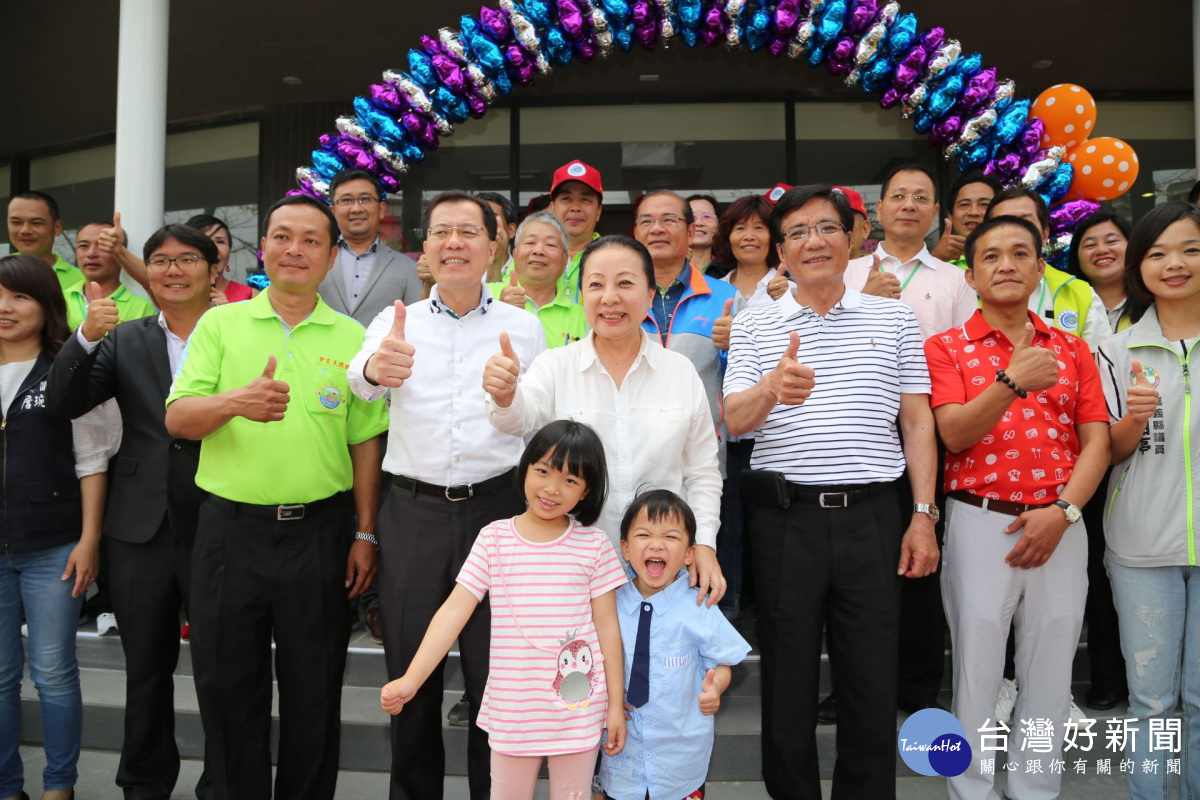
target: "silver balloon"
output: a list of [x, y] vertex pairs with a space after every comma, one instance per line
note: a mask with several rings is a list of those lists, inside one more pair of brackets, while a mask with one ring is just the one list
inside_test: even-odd
[[373, 147], [372, 152], [374, 156], [387, 164], [394, 171], [398, 173], [406, 173], [408, 170], [408, 163], [399, 155], [394, 153], [382, 143], [376, 143]]
[[731, 50], [738, 50], [741, 46], [741, 33], [742, 29], [739, 23], [739, 16], [745, 5], [745, 0], [727, 0], [724, 11], [728, 24], [725, 35], [727, 47]]
[[493, 83], [480, 68], [476, 62], [468, 61], [465, 68], [472, 83], [478, 90], [486, 102], [490, 104], [495, 100], [497, 93]]
[[530, 21], [516, 6], [511, 0], [500, 0], [498, 5], [508, 13], [516, 39], [529, 53], [534, 54], [540, 50], [540, 41], [533, 25]]
[[463, 48], [457, 32], [449, 28], [441, 28], [438, 32], [438, 40], [443, 47], [450, 55], [461, 63], [465, 63], [469, 60], [464, 48]]
[[961, 44], [956, 40], [950, 39], [936, 51], [936, 55], [929, 63], [926, 69], [925, 80], [935, 78], [956, 62], [961, 54]]
[[297, 168], [296, 175], [297, 179], [303, 181], [307, 180], [314, 190], [325, 199], [328, 199], [329, 193], [329, 184], [314, 171], [306, 167]]
[[995, 123], [997, 115], [994, 109], [988, 108], [964, 124], [962, 132], [957, 140], [946, 147], [944, 151], [944, 157], [948, 160], [954, 157], [961, 148], [976, 141]]
[[810, 41], [815, 29], [810, 16], [801, 21], [797, 28], [796, 32], [788, 46], [788, 56], [792, 59], [798, 59], [804, 52], [809, 41]]
[[857, 85], [860, 78], [860, 73], [857, 66], [853, 66], [845, 79], [845, 85], [851, 88]]
[[1054, 171], [1059, 165], [1066, 152], [1066, 148], [1060, 145], [1048, 149], [1045, 153], [1044, 157], [1029, 165], [1022, 176], [1021, 183], [1022, 188], [1032, 189], [1038, 186], [1044, 178]]
[[597, 4], [597, 0], [584, 0], [588, 7], [587, 13], [589, 17], [600, 57], [606, 58], [610, 55], [614, 44], [614, 40], [609, 22], [603, 11]]
[[906, 119], [915, 113], [927, 94], [927, 82], [922, 82], [908, 94], [902, 102], [902, 117]]
[[855, 64], [860, 67], [865, 65], [875, 54], [887, 30], [887, 24], [881, 20], [873, 25], [858, 43], [854, 58]]
[[448, 136], [453, 133], [454, 127], [452, 123], [436, 111], [425, 92], [415, 83], [402, 74], [388, 69], [383, 74], [384, 81], [393, 84], [408, 101], [412, 105], [427, 114], [441, 136]]
[[661, 45], [665, 48], [669, 48], [676, 35], [676, 33], [671, 16], [674, 10], [674, 0], [657, 0], [657, 4], [659, 8], [659, 40]]
[[996, 86], [994, 91], [993, 98], [989, 104], [990, 106], [994, 106], [1002, 102], [1010, 99], [1014, 96], [1016, 87], [1014, 81], [1010, 79], [999, 82]]
[[535, 54], [535, 67], [541, 75], [549, 75], [552, 71], [552, 66], [544, 53], [539, 52]]
[[345, 135], [366, 141], [371, 141], [372, 138], [354, 117], [342, 116], [336, 119], [335, 124], [337, 130]]

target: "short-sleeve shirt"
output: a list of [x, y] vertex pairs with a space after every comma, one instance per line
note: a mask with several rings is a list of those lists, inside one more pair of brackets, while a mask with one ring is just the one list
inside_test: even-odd
[[52, 266], [64, 292], [70, 289], [83, 286], [85, 280], [81, 270], [68, 262], [59, 254], [55, 253], [55, 262]]
[[[973, 446], [959, 453], [947, 453], [943, 471], [946, 493], [962, 490], [994, 500], [1037, 505], [1052, 503], [1064, 490], [1079, 452], [1078, 425], [1091, 422], [1109, 422], [1102, 387], [1093, 357], [1083, 339], [1048, 326], [1037, 314], [1028, 313], [1035, 330], [1033, 346], [1053, 349], [1058, 356], [1059, 378], [1055, 386], [1022, 399], [1016, 396], [996, 427]], [[1008, 368], [1014, 345], [978, 311], [964, 325], [929, 338], [924, 346], [932, 382], [931, 407], [949, 404], [967, 404], [995, 382], [997, 370]]]
[[790, 331], [797, 331], [801, 340], [797, 360], [813, 368], [816, 376], [812, 394], [801, 406], [776, 405], [756, 433], [752, 469], [781, 471], [789, 482], [808, 485], [861, 484], [891, 481], [901, 477], [906, 466], [897, 428], [901, 394], [929, 394], [930, 388], [917, 320], [911, 308], [900, 301], [860, 293], [848, 285], [842, 298], [823, 318], [809, 306], [800, 306], [790, 292], [769, 305], [746, 309], [735, 317], [731, 331], [728, 367], [724, 379], [724, 397], [749, 389], [776, 366], [789, 345]]
[[625, 748], [619, 756], [602, 758], [601, 781], [606, 793], [616, 800], [642, 800], [648, 795], [653, 800], [680, 800], [705, 783], [714, 738], [714, 718], [699, 713], [699, 697], [707, 670], [720, 665], [741, 664], [751, 647], [715, 606], [697, 605], [698, 589], [688, 587], [688, 574], [682, 570], [672, 584], [646, 599], [631, 582], [616, 591], [627, 681], [631, 673], [642, 606], [652, 606], [649, 646], [649, 701], [629, 715]]
[[[588, 328], [586, 316], [581, 305], [571, 299], [560, 285], [556, 295], [550, 302], [538, 307], [528, 297], [524, 309], [537, 316], [545, 331], [548, 348], [561, 347], [581, 339], [587, 334]], [[487, 288], [494, 299], [499, 301], [507, 281], [487, 283]]]
[[505, 755], [544, 756], [583, 752], [596, 747], [606, 720], [608, 692], [601, 649], [593, 622], [591, 601], [627, 582], [612, 544], [603, 530], [571, 522], [565, 534], [548, 543], [533, 543], [519, 536], [513, 518], [494, 522], [481, 530], [456, 580], [479, 600], [490, 593], [491, 616], [490, 667], [477, 724], [488, 732], [490, 748]]
[[[130, 291], [126, 286], [122, 285], [108, 297], [117, 305], [119, 322], [125, 322], [153, 315], [158, 312], [150, 301]], [[88, 302], [84, 293], [84, 283], [63, 291], [66, 303], [68, 327], [72, 330], [77, 330], [86, 317]]]
[[188, 341], [184, 359], [166, 405], [182, 397], [208, 396], [243, 387], [264, 373], [270, 354], [276, 357], [275, 379], [289, 384], [289, 402], [282, 421], [263, 423], [237, 417], [203, 439], [196, 483], [200, 488], [231, 501], [264, 505], [314, 502], [352, 488], [353, 474], [348, 445], [359, 444], [388, 430], [385, 404], [364, 402], [350, 392], [346, 368], [363, 343], [364, 329], [357, 321], [333, 311], [320, 298], [311, 316], [289, 330], [270, 303], [269, 287], [251, 300], [214, 307], [203, 315]]

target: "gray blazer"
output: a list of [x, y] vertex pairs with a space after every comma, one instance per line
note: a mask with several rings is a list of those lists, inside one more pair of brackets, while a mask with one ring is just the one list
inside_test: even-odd
[[336, 261], [319, 287], [319, 295], [333, 310], [353, 318], [366, 328], [384, 308], [391, 306], [398, 298], [408, 305], [421, 301], [423, 293], [423, 284], [418, 276], [415, 261], [389, 247], [380, 240], [374, 265], [367, 279], [357, 306], [350, 308], [346, 290], [342, 266]]

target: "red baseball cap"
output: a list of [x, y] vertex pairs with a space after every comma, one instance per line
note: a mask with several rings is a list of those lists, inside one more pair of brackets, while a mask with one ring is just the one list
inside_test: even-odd
[[777, 203], [784, 193], [795, 187], [785, 183], [778, 183], [770, 190], [765, 195], [766, 199], [773, 205]]
[[833, 186], [835, 190], [841, 192], [846, 198], [853, 211], [862, 215], [864, 218], [869, 219], [861, 193], [854, 190], [839, 186]]
[[571, 181], [578, 181], [593, 189], [602, 199], [603, 193], [601, 173], [593, 167], [579, 160], [574, 160], [560, 167], [554, 172], [551, 191], [552, 197], [562, 184]]

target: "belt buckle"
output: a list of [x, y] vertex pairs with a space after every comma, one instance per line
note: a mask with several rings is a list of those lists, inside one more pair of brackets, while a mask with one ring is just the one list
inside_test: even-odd
[[[444, 494], [448, 501], [456, 502], [469, 499], [473, 496], [473, 485], [469, 484], [462, 484], [446, 487]], [[465, 494], [458, 496], [452, 496], [452, 490], [461, 490], [465, 488]]]
[[291, 504], [289, 505], [281, 505], [277, 507], [277, 521], [286, 521], [299, 520], [305, 517], [305, 504]]
[[[819, 494], [819, 505], [823, 508], [846, 508], [848, 504], [848, 492], [823, 492]], [[831, 505], [826, 503], [826, 497], [832, 497], [836, 498], [840, 496], [842, 502], [838, 505]]]

